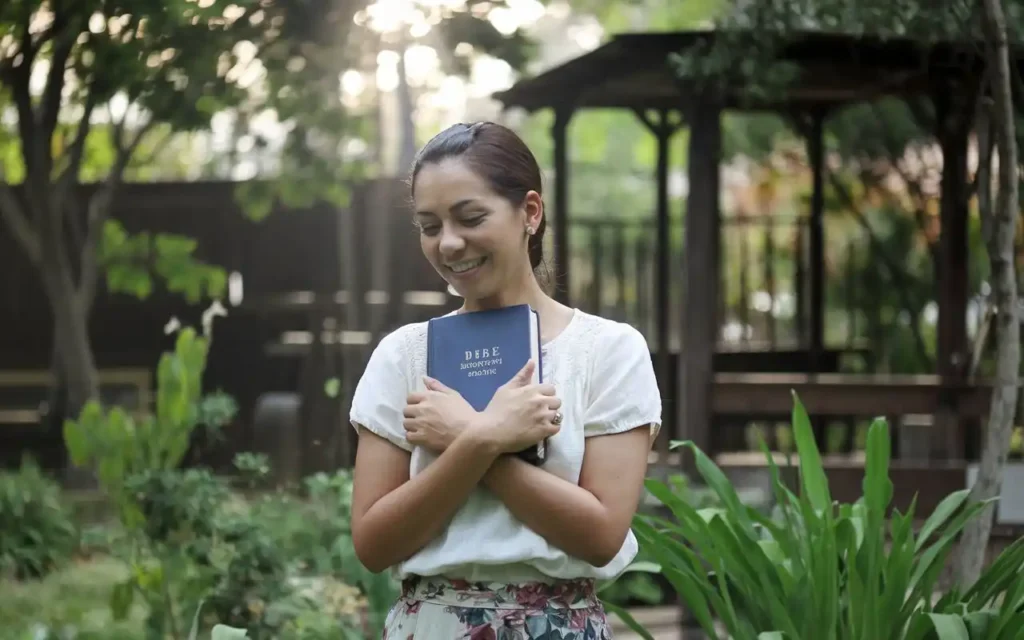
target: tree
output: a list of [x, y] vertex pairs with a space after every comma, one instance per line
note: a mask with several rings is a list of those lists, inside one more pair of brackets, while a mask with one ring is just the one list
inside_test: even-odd
[[[224, 284], [217, 272], [192, 260], [189, 241], [175, 238], [131, 238], [110, 220], [111, 203], [129, 165], [138, 161], [141, 148], [160, 149], [172, 135], [208, 129], [213, 114], [230, 109], [243, 123], [248, 116], [271, 108], [290, 133], [280, 151], [276, 179], [246, 192], [253, 215], [267, 213], [275, 195], [306, 200], [322, 197], [343, 200], [342, 173], [347, 168], [338, 144], [352, 124], [338, 102], [337, 71], [346, 59], [346, 36], [359, 3], [334, 0], [263, 2], [256, 0], [50, 0], [9, 0], [0, 7], [0, 106], [10, 105], [16, 117], [17, 156], [0, 167], [0, 216], [37, 271], [54, 316], [56, 363], [67, 388], [67, 411], [75, 416], [86, 401], [97, 396], [97, 374], [86, 323], [105, 268], [108, 289], [143, 293], [147, 286], [130, 262], [143, 254], [174, 290], [219, 296]], [[80, 189], [85, 157], [104, 139], [112, 153], [104, 172], [90, 189]]]
[[[983, 22], [987, 45], [987, 78], [991, 91], [991, 99], [982, 101], [979, 116], [981, 162], [986, 168], [978, 173], [990, 179], [993, 145], [998, 151], [998, 189], [994, 206], [989, 194], [990, 180], [979, 185], [981, 210], [991, 270], [990, 278], [995, 316], [996, 374], [980, 468], [972, 492], [972, 499], [979, 501], [988, 501], [998, 496], [1010, 447], [1011, 434], [1017, 409], [1020, 356], [1020, 322], [1015, 257], [1016, 223], [1019, 216], [1019, 162], [1006, 17], [1001, 0], [983, 0]], [[992, 505], [988, 504], [983, 513], [965, 528], [957, 561], [957, 582], [964, 586], [973, 584], [982, 573], [992, 522]]]

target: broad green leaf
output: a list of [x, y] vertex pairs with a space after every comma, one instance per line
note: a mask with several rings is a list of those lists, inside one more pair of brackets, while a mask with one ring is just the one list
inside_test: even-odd
[[752, 523], [746, 512], [746, 507], [742, 502], [731, 483], [719, 467], [691, 441], [685, 441], [677, 444], [691, 450], [695, 456], [697, 469], [705, 481], [723, 503], [724, 508], [729, 510], [738, 523], [751, 538], [756, 536]]
[[827, 480], [808, 415], [796, 394], [793, 393], [794, 405], [792, 416], [792, 424], [798, 452], [802, 483], [802, 487], [812, 507], [817, 511], [824, 512], [832, 508], [831, 500]]
[[211, 634], [211, 640], [239, 640], [248, 638], [246, 629], [236, 628], [221, 624], [218, 624], [213, 627]]
[[626, 609], [617, 605], [604, 601], [603, 605], [605, 609], [618, 616], [629, 629], [646, 640], [654, 640], [653, 636], [640, 624], [633, 617]]
[[973, 639], [978, 638], [982, 639], [989, 637], [989, 629], [993, 627], [998, 617], [998, 613], [995, 611], [977, 611], [966, 614], [963, 618], [965, 624], [969, 631], [969, 637]]
[[132, 606], [134, 593], [134, 581], [129, 579], [125, 581], [118, 583], [112, 588], [110, 599], [111, 615], [115, 621], [120, 621], [126, 619]]
[[657, 574], [661, 572], [661, 567], [659, 564], [652, 562], [637, 561], [632, 563], [626, 568], [625, 572], [636, 572]]
[[970, 489], [964, 489], [952, 493], [944, 498], [936, 507], [932, 514], [927, 518], [918, 535], [916, 549], [920, 551], [936, 531], [944, 525], [949, 519], [966, 501], [970, 493]]
[[[891, 501], [893, 492], [893, 484], [889, 477], [889, 465], [891, 450], [890, 437], [883, 420], [875, 420], [869, 428], [867, 439], [867, 447], [865, 463], [865, 475], [863, 483], [864, 499], [870, 513], [879, 520], [885, 517], [885, 513]], [[872, 522], [873, 527], [878, 522]]]
[[960, 616], [944, 614], [933, 614], [927, 614], [934, 627], [938, 640], [970, 640], [970, 636], [967, 628], [963, 620]]
[[966, 592], [963, 597], [971, 610], [977, 610], [985, 606], [989, 606], [998, 595], [1017, 579], [1024, 570], [1024, 538], [1020, 538], [1011, 545], [1002, 551], [999, 555], [986, 569], [975, 583]]

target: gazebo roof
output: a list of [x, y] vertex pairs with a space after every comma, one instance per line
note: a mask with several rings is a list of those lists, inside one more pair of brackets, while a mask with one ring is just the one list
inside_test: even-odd
[[[918, 41], [808, 31], [788, 35], [778, 58], [797, 64], [801, 71], [797, 80], [788, 87], [782, 103], [754, 105], [740, 102], [738, 91], [730, 91], [725, 97], [726, 108], [798, 109], [852, 103], [884, 95], [908, 95], [926, 91], [929, 76], [936, 63], [963, 65], [966, 60], [979, 57], [967, 47], [948, 44], [926, 46]], [[493, 95], [507, 107], [519, 107], [531, 111], [549, 107], [656, 109], [682, 107], [688, 97], [687, 83], [677, 75], [670, 62], [670, 55], [687, 50], [702, 43], [711, 43], [722, 32], [710, 31], [619, 34], [598, 48], [531, 78], [523, 79], [510, 88]], [[743, 37], [743, 32], [732, 31], [729, 35]]]

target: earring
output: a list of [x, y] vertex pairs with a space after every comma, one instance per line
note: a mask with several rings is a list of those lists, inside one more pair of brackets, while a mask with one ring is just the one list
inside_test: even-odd
[[535, 231], [535, 229], [531, 226], [526, 226], [526, 231], [528, 235], [534, 235]]

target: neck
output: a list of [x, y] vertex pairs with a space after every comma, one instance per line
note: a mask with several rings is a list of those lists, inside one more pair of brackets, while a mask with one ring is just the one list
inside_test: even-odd
[[522, 304], [528, 304], [542, 315], [549, 304], [554, 302], [542, 289], [532, 272], [517, 285], [506, 288], [493, 296], [477, 299], [466, 299], [462, 308], [463, 311], [469, 312], [486, 310]]

